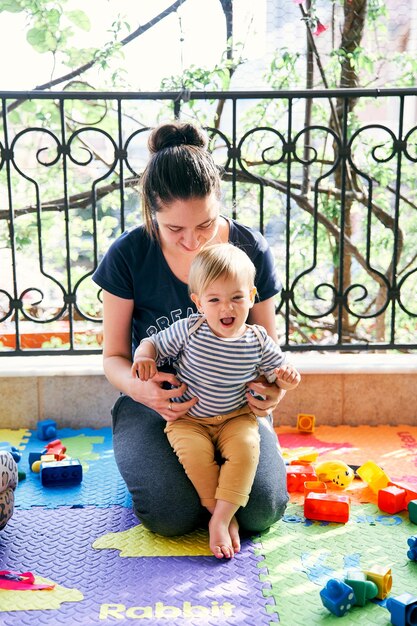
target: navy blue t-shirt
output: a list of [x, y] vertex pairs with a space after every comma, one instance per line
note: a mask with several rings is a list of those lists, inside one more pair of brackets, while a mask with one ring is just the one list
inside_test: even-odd
[[[188, 293], [188, 286], [174, 275], [164, 257], [157, 238], [150, 238], [143, 225], [122, 234], [110, 247], [92, 277], [99, 286], [113, 295], [134, 301], [132, 329], [132, 350], [134, 351], [141, 340], [167, 327], [176, 320], [196, 312], [196, 308]], [[259, 232], [226, 217], [229, 223], [229, 242], [243, 249], [251, 259], [257, 269], [255, 281], [258, 301], [263, 301], [277, 294], [281, 288], [281, 284], [275, 272], [273, 256], [265, 239]]]

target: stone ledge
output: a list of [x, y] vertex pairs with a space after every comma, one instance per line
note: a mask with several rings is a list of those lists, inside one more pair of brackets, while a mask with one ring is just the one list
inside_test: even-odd
[[[322, 354], [314, 353], [288, 353], [290, 361], [300, 370], [301, 374], [399, 374], [417, 374], [417, 354], [351, 354], [329, 353]], [[0, 377], [15, 378], [19, 377], [72, 376], [103, 376], [102, 355], [58, 355], [56, 356], [44, 356], [0, 357]]]

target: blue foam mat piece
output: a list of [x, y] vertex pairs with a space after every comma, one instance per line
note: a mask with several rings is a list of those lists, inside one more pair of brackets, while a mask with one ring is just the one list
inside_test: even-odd
[[[91, 438], [92, 454], [80, 459], [83, 465], [83, 479], [80, 485], [68, 487], [42, 487], [39, 475], [30, 471], [28, 460], [30, 452], [42, 451], [48, 442], [37, 439], [36, 433], [32, 432], [29, 440], [22, 451], [22, 457], [18, 468], [26, 472], [27, 477], [19, 483], [15, 496], [15, 508], [20, 509], [28, 509], [35, 506], [54, 508], [61, 506], [90, 506], [105, 507], [116, 505], [131, 508], [132, 504], [131, 497], [119, 472], [115, 461], [113, 452], [111, 428], [76, 430], [67, 428], [58, 430], [57, 439], [70, 440], [76, 437]], [[71, 448], [69, 444], [67, 453], [71, 454]]]
[[[56, 626], [61, 624], [90, 626], [124, 624], [133, 624], [136, 620], [157, 626], [205, 625], [210, 626], [268, 626], [277, 615], [269, 615], [267, 608], [273, 601], [263, 595], [264, 584], [260, 582], [258, 565], [262, 558], [255, 556], [253, 540], [244, 540], [241, 553], [229, 561], [219, 561], [213, 557], [162, 557], [120, 558], [118, 550], [94, 550], [92, 545], [96, 538], [104, 534], [128, 529], [138, 523], [131, 510], [114, 506], [106, 509], [98, 507], [18, 510], [0, 536], [0, 563], [2, 569], [32, 572], [69, 588], [76, 588], [85, 595], [82, 602], [64, 602], [59, 610], [13, 611], [0, 614], [0, 625], [5, 626]], [[111, 605], [118, 615], [108, 614], [109, 609], [107, 605]], [[157, 602], [160, 611], [166, 615], [157, 615]]]

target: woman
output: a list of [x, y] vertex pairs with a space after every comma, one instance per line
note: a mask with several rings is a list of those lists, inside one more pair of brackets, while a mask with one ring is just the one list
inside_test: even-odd
[[[149, 140], [150, 158], [142, 178], [142, 200], [144, 225], [124, 233], [112, 244], [93, 277], [103, 289], [104, 325], [104, 369], [108, 381], [122, 393], [112, 410], [114, 451], [117, 464], [131, 494], [136, 515], [148, 529], [166, 536], [186, 534], [207, 521], [205, 510], [164, 434], [166, 423], [186, 414], [198, 398], [179, 403], [170, 401], [183, 395], [185, 389], [171, 371], [161, 371], [150, 381], [145, 382], [131, 376], [132, 355], [141, 339], [167, 327], [174, 321], [197, 311], [189, 297], [187, 283], [190, 266], [195, 255], [207, 244], [229, 242], [244, 249], [256, 266], [256, 286], [259, 299], [251, 309], [249, 322], [262, 325], [276, 342], [274, 297], [281, 287], [274, 271], [272, 255], [264, 238], [258, 233], [220, 214], [220, 179], [218, 170], [207, 148], [207, 138], [201, 129], [189, 123], [176, 122], [161, 125], [152, 132]], [[241, 531], [258, 532], [266, 529], [282, 516], [288, 499], [285, 468], [270, 421], [262, 418], [259, 422], [261, 442], [260, 459], [248, 504], [236, 514]], [[266, 416], [277, 404], [285, 392], [259, 380], [248, 384], [247, 402], [257, 416]], [[250, 391], [263, 395], [264, 401]]]

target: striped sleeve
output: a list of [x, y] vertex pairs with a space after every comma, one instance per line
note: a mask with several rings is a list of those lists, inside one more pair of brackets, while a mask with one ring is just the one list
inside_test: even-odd
[[161, 365], [169, 359], [176, 359], [180, 353], [184, 348], [188, 341], [188, 330], [189, 322], [187, 318], [183, 318], [174, 322], [171, 326], [143, 340], [144, 341], [151, 341], [156, 351], [156, 362], [159, 367]]
[[267, 334], [266, 330], [262, 328], [261, 331], [264, 338], [264, 342], [262, 355], [262, 359], [260, 365], [260, 370], [262, 374], [264, 374], [269, 382], [274, 382], [275, 378], [274, 369], [279, 367], [287, 360], [279, 345], [274, 342], [271, 337]]

